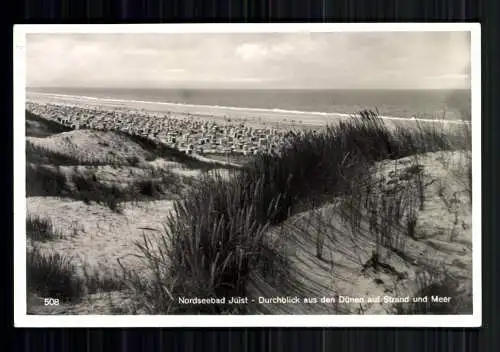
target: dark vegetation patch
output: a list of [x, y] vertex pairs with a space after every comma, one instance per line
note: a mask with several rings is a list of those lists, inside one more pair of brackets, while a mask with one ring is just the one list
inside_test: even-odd
[[77, 268], [72, 262], [71, 258], [62, 255], [57, 253], [45, 253], [37, 247], [35, 247], [27, 252], [26, 263], [26, 279], [28, 293], [33, 293], [41, 297], [58, 299], [62, 303], [78, 303], [88, 294], [93, 294], [99, 292], [107, 292], [123, 290], [126, 286], [120, 277], [113, 275], [105, 275], [96, 270], [89, 270], [85, 269], [83, 273], [79, 274]]
[[181, 163], [186, 167], [190, 169], [195, 169], [208, 170], [217, 167], [212, 164], [201, 161], [188, 155], [181, 151], [150, 139], [146, 137], [135, 135], [121, 131], [117, 131], [118, 134], [125, 136], [135, 143], [141, 146], [145, 150], [150, 153], [150, 157], [148, 161], [152, 161], [158, 158]]
[[123, 185], [114, 184], [100, 180], [94, 172], [72, 173], [68, 178], [59, 167], [53, 167], [46, 165], [26, 164], [26, 197], [42, 196], [62, 197], [80, 200], [88, 204], [95, 202], [106, 206], [113, 211], [120, 212], [122, 202], [167, 199], [180, 195], [190, 183], [185, 181], [182, 177], [165, 170], [161, 171], [155, 171], [152, 175]]
[[116, 158], [110, 158], [112, 157], [98, 159], [94, 158], [73, 156], [68, 154], [57, 152], [44, 147], [35, 145], [29, 141], [26, 141], [26, 162], [36, 164], [44, 164], [60, 166], [67, 166], [86, 165], [90, 166], [109, 165], [120, 165]]
[[65, 132], [72, 131], [72, 129], [57, 122], [47, 119], [41, 117], [25, 109], [25, 121], [26, 130], [25, 132], [27, 137], [37, 137], [41, 138], [51, 136], [60, 133]]
[[56, 240], [62, 238], [62, 233], [54, 227], [53, 222], [49, 219], [45, 219], [37, 216], [33, 216], [28, 214], [26, 220], [26, 237], [34, 241], [38, 241], [43, 242], [52, 240]]

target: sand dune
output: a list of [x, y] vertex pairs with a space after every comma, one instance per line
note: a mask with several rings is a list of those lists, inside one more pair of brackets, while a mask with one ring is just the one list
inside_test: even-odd
[[[303, 212], [285, 221], [283, 227], [274, 229], [270, 234], [275, 241], [282, 242], [290, 262], [290, 271], [295, 282], [286, 284], [280, 283], [274, 287], [258, 275], [254, 279], [252, 291], [255, 296], [268, 296], [331, 297], [345, 296], [365, 299], [365, 303], [275, 305], [268, 307], [273, 314], [344, 314], [349, 313], [362, 314], [388, 314], [390, 304], [368, 303], [367, 298], [372, 297], [417, 295], [416, 276], [422, 271], [441, 272], [445, 271], [462, 281], [463, 297], [472, 296], [472, 253], [471, 210], [467, 190], [453, 171], [459, 171], [461, 160], [466, 156], [460, 153], [433, 153], [420, 156], [420, 163], [424, 167], [425, 181], [428, 185], [425, 190], [425, 203], [417, 218], [416, 240], [402, 233], [400, 253], [396, 253], [385, 245], [380, 249], [382, 261], [386, 266], [377, 272], [372, 267], [364, 271], [363, 267], [370, 259], [377, 246], [375, 238], [369, 231], [368, 216], [362, 218], [359, 232], [355, 236], [340, 214], [339, 200], [312, 211]], [[400, 171], [413, 162], [410, 157], [396, 161], [379, 163], [372, 171], [376, 176], [390, 180], [396, 166]], [[325, 235], [322, 260], [317, 258], [317, 236], [322, 230]], [[454, 206], [450, 209], [449, 202], [454, 198]]]
[[116, 259], [121, 259], [123, 263], [134, 269], [139, 268], [142, 262], [132, 255], [137, 253], [133, 244], [142, 239], [143, 234], [153, 235], [162, 230], [165, 216], [172, 210], [173, 202], [168, 200], [163, 201], [139, 202], [124, 205], [122, 213], [113, 212], [109, 208], [96, 204], [84, 204], [83, 202], [51, 197], [29, 197], [27, 201], [27, 211], [30, 215], [50, 219], [63, 234], [63, 238], [59, 240], [38, 244], [43, 250], [52, 251], [71, 257], [77, 265], [87, 265], [105, 272], [119, 271], [120, 267]]
[[105, 160], [112, 160], [118, 163], [127, 163], [133, 157], [143, 160], [151, 156], [151, 153], [145, 150], [139, 145], [124, 136], [117, 133], [89, 130], [74, 130], [76, 131], [66, 132], [45, 138], [27, 137], [26, 141], [37, 147], [43, 148], [48, 150], [81, 159], [100, 161]]

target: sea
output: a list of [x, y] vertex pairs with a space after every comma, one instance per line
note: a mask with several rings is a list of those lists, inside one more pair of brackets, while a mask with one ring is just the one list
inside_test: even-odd
[[348, 114], [354, 114], [363, 110], [373, 110], [384, 116], [407, 118], [456, 120], [469, 119], [471, 107], [471, 90], [337, 90], [259, 89], [246, 90], [240, 89], [180, 89], [124, 88], [88, 88], [60, 87], [38, 88], [28, 88], [27, 92], [54, 94], [123, 100], [154, 102], [221, 107], [275, 110], [286, 112], [303, 113], [314, 112]]

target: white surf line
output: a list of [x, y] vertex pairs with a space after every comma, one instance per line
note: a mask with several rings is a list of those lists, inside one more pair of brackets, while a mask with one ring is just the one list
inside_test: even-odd
[[[172, 106], [188, 108], [212, 108], [238, 111], [242, 112], [246, 111], [251, 112], [258, 112], [267, 113], [274, 112], [286, 114], [305, 115], [314, 115], [326, 117], [338, 117], [351, 118], [354, 114], [337, 113], [300, 111], [294, 110], [274, 109], [252, 108], [235, 107], [214, 105], [203, 105], [187, 104], [164, 102], [133, 100], [110, 98], [104, 98], [85, 96], [71, 95], [50, 93], [28, 92], [27, 94], [41, 95], [81, 100], [83, 99], [95, 101], [102, 101], [122, 103], [133, 103]], [[470, 121], [434, 119], [410, 118], [390, 116], [379, 115], [378, 118], [389, 120], [411, 121], [428, 122], [437, 122], [447, 124], [470, 124]]]

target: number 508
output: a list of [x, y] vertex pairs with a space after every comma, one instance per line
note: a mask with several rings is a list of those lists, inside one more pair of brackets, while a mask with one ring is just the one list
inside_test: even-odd
[[55, 306], [59, 305], [59, 299], [51, 298], [45, 298], [44, 301], [44, 305], [47, 306]]

